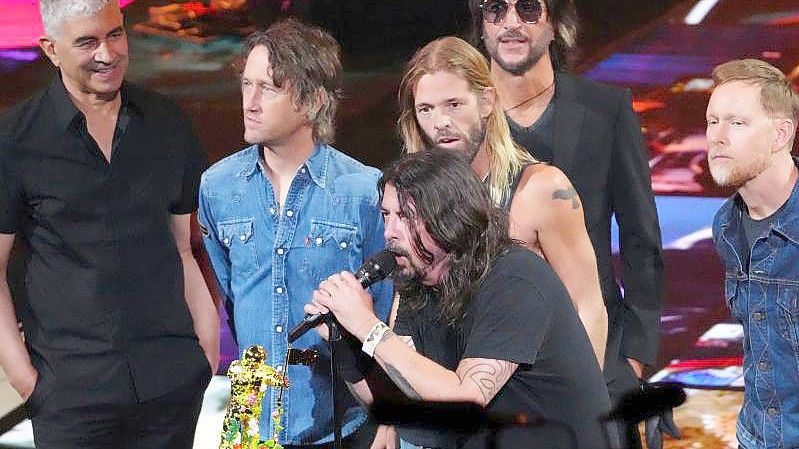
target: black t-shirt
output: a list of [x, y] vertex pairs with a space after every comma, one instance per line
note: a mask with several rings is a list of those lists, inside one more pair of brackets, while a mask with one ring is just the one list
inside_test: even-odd
[[209, 375], [210, 370], [197, 340], [185, 298], [182, 264], [171, 230], [171, 216], [189, 214], [196, 210], [199, 178], [207, 162], [190, 123], [171, 100], [132, 85], [123, 85], [121, 106], [114, 135], [111, 162], [107, 161], [88, 131], [85, 117], [75, 106], [59, 77], [45, 89], [0, 117], [0, 233], [18, 235], [30, 250], [26, 262], [26, 305], [20, 312], [34, 365], [39, 371], [37, 394], [43, 395], [57, 383], [64, 388], [63, 400], [80, 404], [160, 397], [196, 377]]
[[[468, 307], [466, 317], [454, 329], [438, 323], [438, 308], [431, 305], [413, 314], [401, 309], [395, 328], [397, 335], [411, 335], [418, 352], [453, 370], [462, 358], [480, 358], [506, 360], [519, 364], [516, 371], [487, 407], [488, 412], [507, 414], [521, 413], [569, 426], [576, 434], [579, 448], [605, 448], [605, 438], [598, 418], [611, 408], [604, 379], [587, 336], [564, 286], [553, 270], [541, 257], [519, 246], [515, 246], [497, 260]], [[528, 447], [555, 448], [570, 447], [562, 427], [554, 424], [531, 430], [501, 433], [499, 447]], [[443, 441], [415, 441], [420, 433], [401, 430], [400, 435], [412, 443], [433, 447]], [[486, 447], [485, 435], [474, 435], [461, 443], [468, 448]]]
[[767, 233], [770, 229], [772, 223], [782, 210], [784, 205], [768, 217], [761, 219], [753, 219], [748, 213], [745, 203], [739, 199], [743, 210], [742, 217], [742, 226], [747, 244], [742, 253], [742, 260], [744, 267], [748, 269], [748, 264], [749, 256], [756, 240]]
[[523, 127], [508, 117], [507, 118], [514, 141], [527, 150], [537, 159], [541, 161], [551, 163], [554, 156], [554, 119], [555, 103], [554, 98], [548, 105], [538, 120], [529, 127]]

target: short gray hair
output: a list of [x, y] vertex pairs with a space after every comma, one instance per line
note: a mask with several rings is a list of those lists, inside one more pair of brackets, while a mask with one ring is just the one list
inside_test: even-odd
[[105, 8], [112, 1], [118, 0], [39, 0], [39, 5], [40, 13], [45, 32], [49, 37], [56, 37], [62, 23], [66, 18], [75, 17], [85, 17], [93, 15]]

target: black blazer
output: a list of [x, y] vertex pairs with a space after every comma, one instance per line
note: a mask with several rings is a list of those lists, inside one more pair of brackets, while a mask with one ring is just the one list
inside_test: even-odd
[[[609, 317], [608, 350], [606, 368], [621, 356], [635, 359], [648, 364], [654, 363], [658, 352], [663, 269], [659, 224], [650, 182], [647, 151], [642, 138], [639, 121], [632, 108], [630, 90], [601, 84], [559, 70], [556, 74], [553, 156], [553, 163], [567, 175], [575, 187], [583, 203], [587, 229], [596, 254], [601, 287]], [[615, 214], [620, 229], [621, 277], [624, 287], [623, 299], [615, 279], [611, 255], [610, 231], [611, 217]], [[614, 374], [607, 371], [609, 381]]]

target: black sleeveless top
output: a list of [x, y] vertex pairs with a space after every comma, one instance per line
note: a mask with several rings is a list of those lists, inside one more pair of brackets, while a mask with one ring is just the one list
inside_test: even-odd
[[509, 212], [511, 206], [512, 200], [519, 185], [522, 176], [527, 167], [533, 164], [540, 163], [542, 162], [533, 162], [524, 164], [517, 172], [514, 176], [513, 180], [508, 190], [503, 197], [499, 205], [501, 208], [507, 212]]

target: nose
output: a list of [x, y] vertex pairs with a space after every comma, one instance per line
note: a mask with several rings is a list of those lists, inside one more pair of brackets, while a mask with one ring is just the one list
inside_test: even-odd
[[260, 89], [256, 88], [252, 88], [248, 89], [243, 89], [242, 94], [243, 106], [245, 110], [250, 111], [257, 111], [260, 105]]
[[433, 125], [436, 131], [440, 131], [451, 127], [452, 121], [450, 115], [444, 112], [440, 111], [435, 111], [433, 118]]
[[516, 8], [516, 3], [508, 2], [508, 9], [504, 18], [503, 23], [504, 28], [515, 28], [521, 26], [522, 22], [517, 13]]
[[111, 46], [107, 40], [102, 40], [96, 50], [94, 54], [94, 61], [105, 64], [110, 64], [117, 58], [118, 54], [115, 49]]
[[396, 240], [398, 236], [397, 231], [396, 224], [396, 220], [389, 215], [385, 215], [384, 222], [384, 238], [387, 243]]
[[720, 122], [715, 124], [708, 124], [706, 131], [706, 137], [709, 142], [715, 144], [722, 144], [726, 143], [727, 139], [727, 126], [724, 122]]

